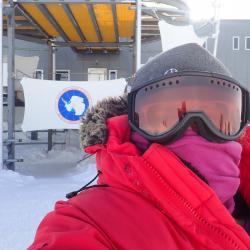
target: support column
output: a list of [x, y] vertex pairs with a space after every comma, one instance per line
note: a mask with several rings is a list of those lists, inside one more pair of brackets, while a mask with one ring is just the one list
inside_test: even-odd
[[7, 144], [8, 154], [8, 158], [6, 164], [8, 169], [13, 170], [15, 170], [15, 61], [14, 63], [15, 55], [15, 13], [13, 0], [9, 0], [10, 8], [10, 10], [7, 17], [7, 24], [8, 46], [8, 140]]
[[141, 64], [141, 12], [142, 8], [141, 4], [141, 0], [137, 0], [136, 3], [136, 56], [136, 61], [135, 65], [136, 67], [136, 71], [140, 68]]
[[3, 72], [2, 54], [2, 50], [3, 28], [3, 20], [2, 16], [3, 12], [3, 2], [4, 1], [0, 0], [0, 38], [0, 169], [4, 168], [3, 167], [3, 78], [2, 74]]
[[[49, 40], [48, 47], [49, 47], [48, 50], [48, 80], [55, 80], [55, 73], [56, 69], [55, 58], [55, 52], [56, 50], [54, 44], [50, 41]], [[53, 144], [53, 130], [49, 129], [48, 132], [48, 150], [49, 152], [52, 148]]]

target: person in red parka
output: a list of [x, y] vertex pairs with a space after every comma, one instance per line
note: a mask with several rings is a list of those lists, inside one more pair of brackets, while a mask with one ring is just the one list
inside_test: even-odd
[[250, 116], [249, 92], [234, 79], [224, 65], [211, 55], [208, 51], [196, 44], [186, 44], [167, 51], [155, 57], [136, 73], [128, 89], [128, 94], [122, 97], [105, 99], [91, 109], [82, 121], [81, 132], [81, 141], [85, 152], [96, 155], [98, 176], [97, 185], [90, 186], [71, 193], [69, 201], [57, 201], [54, 210], [43, 219], [38, 228], [34, 241], [28, 250], [102, 250], [106, 249], [133, 250], [204, 250], [226, 249], [231, 250], [250, 250], [250, 227], [248, 219], [250, 215], [250, 128], [246, 129]]

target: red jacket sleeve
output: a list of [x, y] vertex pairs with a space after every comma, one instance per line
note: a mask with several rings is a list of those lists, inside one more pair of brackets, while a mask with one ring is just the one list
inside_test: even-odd
[[55, 210], [47, 215], [42, 221], [39, 226], [36, 233], [35, 239], [33, 243], [27, 250], [61, 250], [65, 249], [70, 250], [102, 250], [113, 249], [104, 233], [98, 228], [84, 212], [75, 207], [68, 202], [60, 201], [56, 203]]
[[240, 188], [241, 193], [248, 204], [250, 207], [250, 126], [248, 126], [245, 132], [241, 138], [239, 140], [243, 147], [242, 155], [240, 163], [240, 177], [241, 181]]

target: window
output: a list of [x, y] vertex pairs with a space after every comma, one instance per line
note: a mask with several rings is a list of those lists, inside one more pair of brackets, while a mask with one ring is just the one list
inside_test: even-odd
[[234, 36], [233, 39], [233, 50], [239, 50], [240, 48], [239, 39], [240, 41], [239, 36]]
[[56, 70], [56, 77], [55, 77], [57, 81], [69, 81], [70, 79], [70, 70]]
[[3, 86], [3, 105], [6, 106], [8, 105], [8, 87], [7, 86]]
[[43, 70], [39, 69], [38, 68], [35, 72], [35, 79], [43, 79]]
[[250, 50], [250, 37], [245, 37], [245, 50]]
[[117, 70], [109, 70], [109, 80], [112, 80], [117, 79]]
[[106, 80], [107, 78], [107, 69], [105, 68], [88, 68], [88, 81], [95, 81]]

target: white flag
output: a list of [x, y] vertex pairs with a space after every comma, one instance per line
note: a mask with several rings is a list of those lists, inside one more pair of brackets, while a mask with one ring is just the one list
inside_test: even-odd
[[162, 20], [158, 23], [159, 27], [161, 36], [162, 48], [162, 50], [165, 51], [184, 44], [189, 43], [196, 43], [200, 45], [204, 45], [203, 44], [207, 38], [208, 37], [198, 37], [195, 32], [194, 29], [193, 25], [178, 26], [169, 24]]
[[126, 79], [87, 82], [73, 81], [68, 82], [23, 78], [21, 82], [24, 91], [25, 103], [25, 107], [24, 118], [22, 126], [23, 131], [28, 131], [50, 129], [79, 129], [80, 121], [81, 117], [85, 115], [88, 109], [99, 101], [106, 97], [118, 96], [123, 94], [126, 84]]

